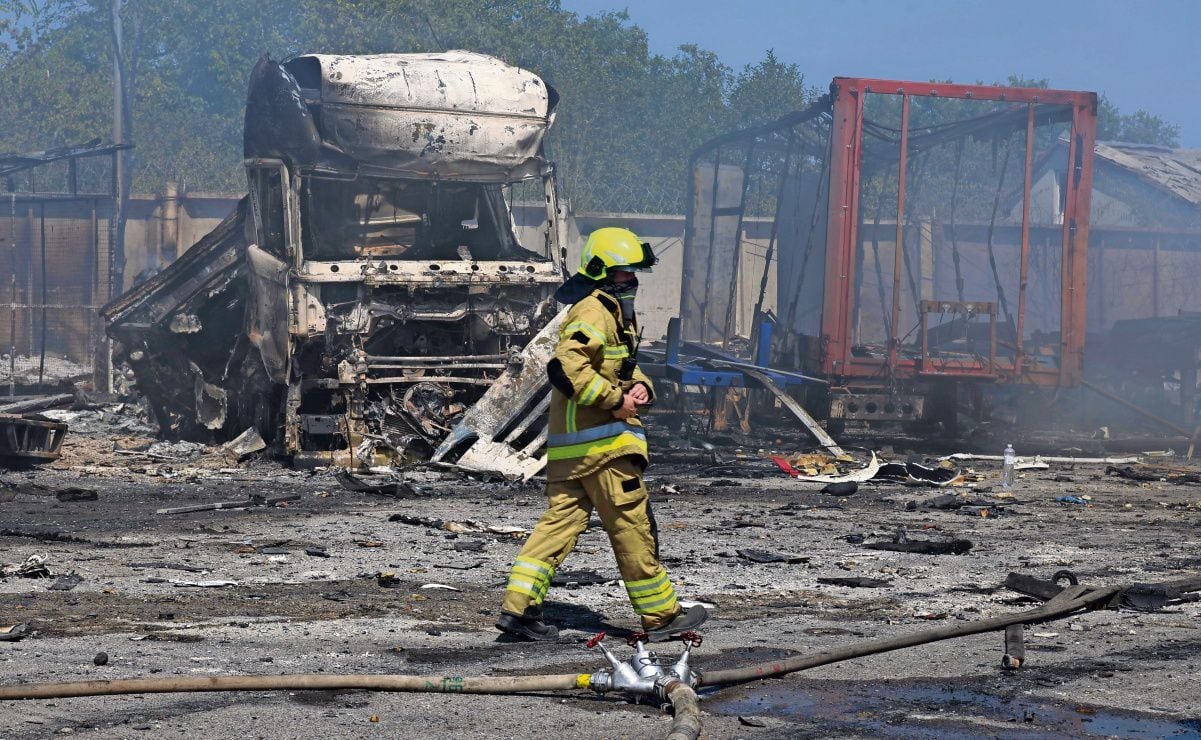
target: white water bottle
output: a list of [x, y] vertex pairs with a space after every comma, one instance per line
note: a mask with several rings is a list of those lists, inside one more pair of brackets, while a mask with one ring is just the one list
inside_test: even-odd
[[1013, 487], [1015, 482], [1015, 472], [1016, 456], [1015, 451], [1011, 444], [1008, 444], [1004, 451], [1002, 478], [1002, 488], [1008, 489]]

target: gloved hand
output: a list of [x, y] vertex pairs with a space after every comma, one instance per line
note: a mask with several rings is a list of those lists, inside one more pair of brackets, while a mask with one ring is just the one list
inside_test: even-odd
[[611, 412], [614, 418], [621, 420], [627, 419], [636, 415], [637, 411], [636, 407], [637, 405], [631, 392], [623, 395], [622, 404]]
[[633, 398], [636, 405], [647, 405], [650, 401], [650, 395], [645, 385], [641, 383], [637, 383], [627, 391], [627, 395]]

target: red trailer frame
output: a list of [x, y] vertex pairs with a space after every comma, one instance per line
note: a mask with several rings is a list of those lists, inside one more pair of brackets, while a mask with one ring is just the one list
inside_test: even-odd
[[[833, 116], [826, 248], [827, 252], [821, 332], [820, 370], [825, 376], [854, 385], [876, 385], [882, 381], [939, 379], [1029, 383], [1047, 386], [1073, 386], [1081, 380], [1085, 327], [1087, 252], [1097, 106], [1096, 93], [1027, 88], [911, 82], [843, 77], [835, 78], [831, 88]], [[898, 320], [900, 289], [893, 284], [891, 334], [886, 358], [853, 356], [852, 337], [860, 182], [864, 141], [864, 105], [867, 94], [899, 95], [902, 99], [896, 213], [905, 213], [905, 177], [909, 130], [909, 101], [916, 96], [999, 102], [1026, 107], [1025, 183], [1023, 188], [1016, 346], [1013, 358], [995, 358], [995, 338], [988, 363], [931, 363], [924, 349], [920, 358], [898, 357]], [[1063, 203], [1060, 359], [1056, 368], [1023, 363], [1023, 336], [1030, 243], [1031, 179], [1036, 104], [1070, 105], [1072, 129], [1067, 145], [1067, 180]], [[903, 248], [903, 228], [898, 217], [893, 280], [899, 282]], [[943, 307], [975, 311], [995, 322], [995, 309], [979, 303]], [[923, 324], [926, 310], [938, 310], [937, 306], [923, 307]]]

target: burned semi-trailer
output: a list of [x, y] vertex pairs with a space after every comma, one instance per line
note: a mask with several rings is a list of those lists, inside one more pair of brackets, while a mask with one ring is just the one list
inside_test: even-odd
[[[562, 282], [566, 225], [542, 142], [554, 116], [558, 94], [535, 75], [478, 53], [361, 56], [304, 55], [279, 64], [263, 58], [251, 74], [243, 139], [250, 192], [230, 218], [163, 272], [106, 307], [110, 335], [119, 340], [165, 436], [218, 442], [252, 427], [297, 461], [358, 467], [429, 454], [491, 383], [520, 369], [522, 349], [556, 313], [552, 292]], [[512, 216], [515, 189], [536, 194], [547, 214], [536, 244], [521, 243]]]
[[680, 337], [692, 355], [747, 362], [752, 359], [814, 379], [807, 398], [814, 410], [833, 420], [865, 423], [939, 421], [954, 426], [957, 389], [1006, 384], [1069, 388], [1082, 380], [1089, 215], [1097, 108], [1095, 93], [1028, 88], [835, 78], [828, 95], [772, 123], [719, 136], [693, 152], [684, 257]]

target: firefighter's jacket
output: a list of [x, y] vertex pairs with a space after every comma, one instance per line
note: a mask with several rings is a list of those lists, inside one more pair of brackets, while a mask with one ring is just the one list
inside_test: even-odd
[[637, 366], [628, 380], [619, 380], [619, 373], [624, 360], [637, 350], [636, 322], [623, 326], [618, 300], [602, 291], [594, 290], [590, 295], [574, 304], [565, 317], [553, 358], [548, 365], [548, 374], [553, 386], [547, 445], [547, 479], [552, 482], [582, 478], [591, 474], [613, 459], [627, 455], [639, 457], [643, 466], [649, 461], [644, 426], [636, 416], [623, 420], [616, 419], [611, 412], [622, 405], [625, 392], [637, 384], [644, 384], [653, 401], [653, 385]]

